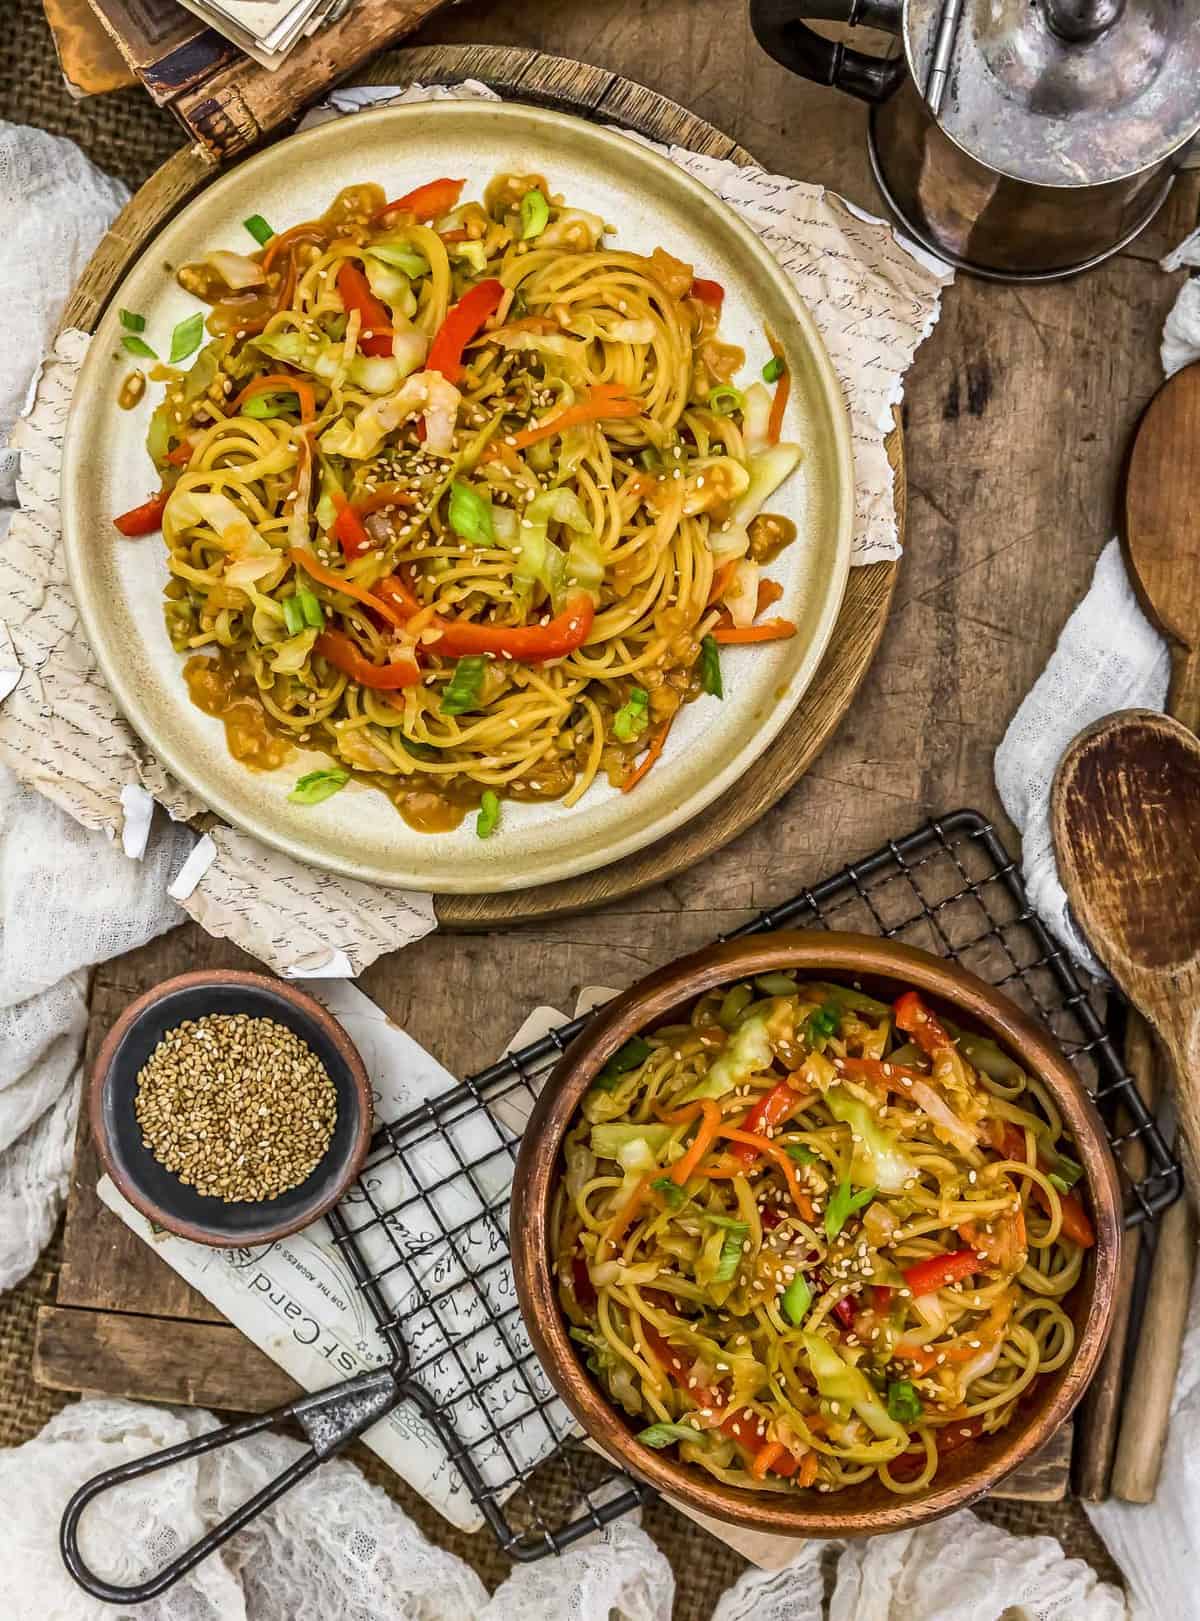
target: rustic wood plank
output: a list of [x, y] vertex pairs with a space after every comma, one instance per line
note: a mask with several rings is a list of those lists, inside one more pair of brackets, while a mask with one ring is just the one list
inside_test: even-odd
[[295, 1399], [303, 1391], [280, 1368], [231, 1326], [100, 1311], [44, 1306], [39, 1309], [33, 1377], [50, 1388], [73, 1390], [82, 1388], [112, 1395], [243, 1412], [261, 1412]]

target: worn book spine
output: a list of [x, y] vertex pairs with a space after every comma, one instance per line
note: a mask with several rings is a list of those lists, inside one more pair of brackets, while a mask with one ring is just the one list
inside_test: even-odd
[[44, 7], [68, 93], [79, 98], [106, 93], [136, 83], [136, 77], [87, 0], [44, 0]]
[[369, 58], [414, 29], [446, 0], [357, 0], [341, 20], [300, 41], [276, 70], [263, 68], [173, 0], [89, 0], [92, 7], [156, 102], [170, 107], [212, 162], [221, 162], [249, 149]]

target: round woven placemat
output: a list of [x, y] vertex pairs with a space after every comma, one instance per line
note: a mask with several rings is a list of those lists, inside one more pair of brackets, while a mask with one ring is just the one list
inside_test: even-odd
[[[4, 8], [5, 48], [0, 55], [0, 118], [36, 126], [73, 138], [96, 164], [136, 187], [184, 143], [182, 133], [170, 114], [156, 108], [141, 90], [130, 90], [77, 104], [67, 98], [40, 0], [9, 0]], [[32, 1375], [37, 1308], [54, 1300], [58, 1261], [57, 1238], [25, 1282], [0, 1298], [0, 1446], [14, 1446], [30, 1439], [74, 1397], [39, 1385]], [[709, 1621], [718, 1598], [745, 1567], [745, 1560], [659, 1502], [644, 1512], [643, 1524], [672, 1564], [678, 1584], [674, 1621]], [[1120, 1582], [1119, 1573], [1077, 1502], [1040, 1504], [991, 1500], [984, 1502], [976, 1512], [1016, 1533], [1054, 1535], [1069, 1555], [1087, 1560], [1105, 1580]], [[360, 1449], [353, 1455], [370, 1479], [396, 1500], [432, 1540], [467, 1560], [491, 1589], [507, 1574], [510, 1566], [488, 1531], [467, 1535], [455, 1530], [370, 1453]]]

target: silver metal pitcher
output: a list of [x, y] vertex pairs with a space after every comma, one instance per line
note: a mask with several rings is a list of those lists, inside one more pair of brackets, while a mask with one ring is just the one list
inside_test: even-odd
[[[1145, 227], [1163, 202], [1200, 126], [1200, 0], [750, 0], [751, 25], [761, 45], [790, 71], [870, 102], [869, 141], [872, 165], [883, 196], [903, 228], [935, 254], [977, 275], [1006, 281], [1053, 279], [1086, 269], [1118, 251]], [[882, 29], [897, 36], [903, 49], [880, 59], [824, 37], [805, 25], [812, 18]]]

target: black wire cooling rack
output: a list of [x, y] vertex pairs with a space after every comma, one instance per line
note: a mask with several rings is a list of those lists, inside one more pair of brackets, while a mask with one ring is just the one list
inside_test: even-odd
[[[543, 1077], [587, 1022], [586, 1016], [567, 1023], [378, 1130], [358, 1184], [327, 1219], [394, 1360], [422, 1395], [417, 1420], [446, 1444], [451, 1482], [468, 1493], [511, 1557], [531, 1561], [563, 1547], [635, 1506], [645, 1490], [582, 1443], [528, 1343], [517, 1305], [507, 1242], [509, 1187], [521, 1133]], [[927, 824], [770, 909], [724, 939], [789, 927], [819, 927], [879, 934], [952, 958], [1005, 992], [1050, 1029], [1097, 1101], [1123, 1174], [1127, 1226], [1154, 1218], [1181, 1193], [1181, 1173], [1119, 1059], [1107, 1018], [1121, 1019], [1121, 1005], [1106, 1010], [1104, 995], [1084, 988], [1070, 963], [1030, 910], [1016, 866], [986, 818], [967, 809]], [[1137, 1140], [1147, 1169], [1139, 1178], [1130, 1173], [1125, 1156]]]

